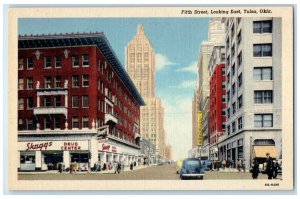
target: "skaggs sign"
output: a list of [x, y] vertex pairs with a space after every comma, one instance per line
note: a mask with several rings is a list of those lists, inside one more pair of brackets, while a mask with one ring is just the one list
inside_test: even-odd
[[46, 142], [44, 143], [37, 144], [31, 143], [27, 143], [27, 146], [26, 151], [31, 150], [47, 150], [47, 148], [52, 146], [52, 142]]

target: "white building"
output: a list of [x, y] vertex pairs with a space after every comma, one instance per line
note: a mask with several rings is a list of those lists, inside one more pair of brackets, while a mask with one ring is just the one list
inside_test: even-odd
[[281, 48], [282, 34], [281, 36], [282, 27], [280, 18], [222, 18], [226, 25], [226, 35], [225, 42], [226, 52], [226, 92], [227, 112], [226, 133], [226, 137], [222, 142], [218, 144], [219, 152], [219, 160], [226, 159], [236, 160], [242, 158], [246, 160], [246, 169], [250, 169], [251, 161], [255, 158], [262, 161], [265, 156], [266, 152], [270, 152], [272, 157], [281, 159], [281, 137], [282, 139], [281, 124], [282, 116], [281, 103], [282, 94], [281, 81], [282, 59]]

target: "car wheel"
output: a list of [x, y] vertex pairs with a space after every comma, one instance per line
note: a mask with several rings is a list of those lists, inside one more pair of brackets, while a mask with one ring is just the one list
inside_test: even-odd
[[199, 179], [202, 180], [203, 180], [203, 176], [200, 176]]
[[181, 175], [180, 174], [180, 179], [182, 180], [186, 179]]

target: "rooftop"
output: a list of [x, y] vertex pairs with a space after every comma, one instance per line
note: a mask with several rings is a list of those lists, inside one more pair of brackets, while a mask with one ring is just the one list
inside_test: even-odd
[[145, 103], [137, 89], [114, 52], [109, 42], [105, 36], [103, 32], [97, 32], [81, 33], [77, 32], [77, 33], [56, 34], [40, 35], [19, 35], [18, 48], [21, 49], [42, 48], [59, 47], [76, 46], [95, 45], [98, 47], [121, 80], [131, 93], [140, 105], [145, 105]]

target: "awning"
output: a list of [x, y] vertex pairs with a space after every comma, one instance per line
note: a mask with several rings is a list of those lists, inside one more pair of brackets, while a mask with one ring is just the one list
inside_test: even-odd
[[254, 146], [253, 151], [253, 158], [266, 158], [266, 153], [270, 153], [270, 156], [273, 158], [277, 158], [278, 156], [277, 150], [276, 150], [275, 146]]

